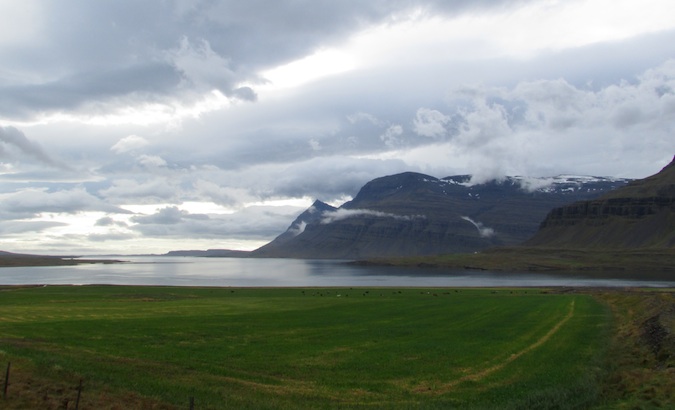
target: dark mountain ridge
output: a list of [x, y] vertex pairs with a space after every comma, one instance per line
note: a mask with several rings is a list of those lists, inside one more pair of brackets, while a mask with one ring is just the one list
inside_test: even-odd
[[555, 208], [546, 217], [535, 236], [526, 242], [527, 246], [597, 249], [626, 248], [675, 248], [675, 159], [657, 174], [644, 179], [633, 181], [627, 185], [593, 200], [581, 201]]
[[273, 241], [250, 254], [255, 257], [276, 257], [358, 259], [363, 258], [431, 255], [445, 253], [472, 252], [495, 246], [515, 245], [532, 236], [549, 210], [570, 202], [592, 198], [626, 184], [629, 180], [591, 177], [562, 176], [551, 178], [510, 177], [481, 184], [470, 184], [471, 177], [467, 175], [452, 176], [441, 179], [419, 173], [407, 172], [375, 179], [364, 185], [354, 199], [336, 208], [318, 201], [296, 219], [287, 230]]

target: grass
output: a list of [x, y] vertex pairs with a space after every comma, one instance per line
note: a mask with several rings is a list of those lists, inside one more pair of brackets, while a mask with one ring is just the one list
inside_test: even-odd
[[0, 365], [12, 361], [12, 374], [8, 397], [1, 403], [9, 408], [62, 408], [74, 402], [79, 379], [85, 382], [81, 408], [187, 408], [189, 397], [194, 397], [198, 409], [240, 408], [475, 408], [584, 408], [602, 402], [604, 367], [610, 335], [611, 309], [588, 294], [549, 294], [535, 289], [486, 290], [482, 289], [257, 289], [132, 287], [102, 286], [68, 287], [0, 287]]
[[612, 360], [608, 364], [608, 376], [604, 383], [603, 402], [599, 409], [634, 409], [675, 408], [675, 336], [672, 331], [675, 327], [675, 300], [673, 289], [661, 291], [596, 292], [595, 297], [611, 306], [615, 323], [609, 354]]

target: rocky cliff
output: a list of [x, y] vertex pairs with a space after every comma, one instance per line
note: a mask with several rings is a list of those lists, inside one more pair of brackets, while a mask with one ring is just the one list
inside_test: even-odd
[[553, 209], [541, 224], [540, 229], [534, 237], [526, 242], [525, 245], [536, 246], [575, 248], [675, 248], [675, 159], [658, 173], [650, 177], [632, 182], [626, 186], [605, 194], [594, 200], [581, 201]]

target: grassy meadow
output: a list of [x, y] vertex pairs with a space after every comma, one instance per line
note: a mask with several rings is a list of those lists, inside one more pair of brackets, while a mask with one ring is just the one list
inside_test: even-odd
[[0, 402], [6, 408], [74, 408], [80, 379], [83, 385], [80, 409], [187, 408], [191, 396], [197, 409], [332, 408], [584, 408], [598, 401], [611, 332], [612, 313], [608, 305], [585, 293], [555, 294], [536, 289], [433, 289], [363, 288], [297, 289], [133, 287], [112, 286], [0, 287], [0, 381], [8, 362], [12, 362], [7, 397]]

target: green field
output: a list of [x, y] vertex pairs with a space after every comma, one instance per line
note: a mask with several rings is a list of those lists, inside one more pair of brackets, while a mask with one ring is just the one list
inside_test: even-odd
[[55, 408], [74, 403], [79, 380], [84, 380], [80, 408], [187, 408], [191, 396], [197, 409], [330, 408], [584, 408], [598, 400], [601, 391], [600, 380], [610, 338], [611, 310], [591, 296], [580, 294], [552, 294], [534, 289], [493, 290], [477, 289], [367, 289], [363, 288], [297, 289], [130, 287], [104, 286], [68, 287], [0, 287], [0, 381], [8, 362], [12, 362], [8, 396], [0, 403], [9, 408]]

